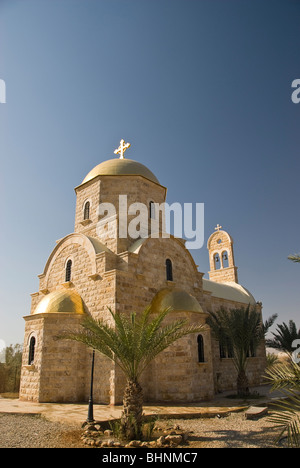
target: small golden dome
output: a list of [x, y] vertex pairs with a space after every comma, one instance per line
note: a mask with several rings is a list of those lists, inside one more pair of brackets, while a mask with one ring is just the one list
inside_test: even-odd
[[84, 314], [83, 302], [80, 295], [76, 291], [72, 290], [58, 290], [52, 292], [48, 294], [40, 301], [35, 310], [33, 314], [50, 313], [57, 313], [61, 312], [68, 313], [80, 314]]
[[165, 288], [157, 293], [152, 301], [151, 305], [153, 311], [159, 312], [167, 308], [171, 308], [172, 310], [179, 311], [203, 312], [203, 310], [195, 297], [189, 294], [185, 291], [180, 289], [171, 289]]
[[154, 182], [159, 184], [159, 182], [155, 175], [144, 165], [136, 161], [129, 159], [113, 159], [105, 161], [94, 167], [87, 175], [84, 179], [82, 183], [86, 183], [99, 175], [115, 175], [119, 176], [124, 175], [140, 175]]

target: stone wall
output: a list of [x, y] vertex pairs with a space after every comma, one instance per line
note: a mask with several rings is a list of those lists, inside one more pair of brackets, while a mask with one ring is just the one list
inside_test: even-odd
[[[147, 401], [181, 402], [191, 402], [211, 399], [214, 393], [213, 380], [210, 335], [209, 331], [203, 332], [202, 333], [204, 341], [204, 362], [199, 364], [198, 355], [198, 346], [197, 341], [198, 333], [186, 336], [174, 343], [164, 351], [158, 355], [144, 374], [142, 380], [145, 398]], [[205, 318], [202, 314], [183, 312], [175, 312], [170, 314], [166, 323], [179, 319], [187, 319], [189, 324], [204, 324]]]
[[[38, 402], [40, 393], [40, 374], [42, 359], [43, 348], [44, 320], [44, 316], [27, 316], [25, 319], [25, 333], [24, 337], [22, 361], [21, 376], [19, 395], [20, 399], [23, 400]], [[35, 349], [34, 366], [30, 365], [29, 360], [29, 349], [31, 337], [34, 337], [36, 341]]]

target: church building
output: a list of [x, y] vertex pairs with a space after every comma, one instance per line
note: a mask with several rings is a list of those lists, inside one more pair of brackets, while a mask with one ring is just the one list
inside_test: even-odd
[[[127, 204], [140, 203], [149, 208], [149, 226], [157, 216], [155, 207], [166, 202], [166, 189], [152, 172], [141, 163], [124, 157], [124, 152], [130, 145], [122, 141], [117, 151], [120, 157], [104, 161], [92, 169], [75, 189], [76, 195], [75, 225], [74, 232], [58, 240], [39, 277], [39, 291], [32, 294], [31, 313], [25, 316], [25, 331], [20, 391], [20, 399], [37, 402], [81, 402], [89, 399], [92, 351], [82, 344], [74, 341], [57, 339], [58, 335], [67, 330], [78, 330], [83, 316], [89, 315], [96, 319], [112, 320], [108, 308], [122, 313], [139, 312], [151, 304], [154, 312], [170, 307], [169, 321], [185, 317], [190, 324], [204, 324], [210, 312], [218, 310], [222, 306], [228, 308], [245, 307], [249, 304], [261, 312], [261, 304], [238, 282], [237, 267], [235, 263], [232, 237], [218, 225], [209, 238], [207, 244], [210, 266], [209, 279], [203, 278], [183, 240], [170, 235], [143, 236], [136, 238], [119, 235], [120, 220], [126, 220], [128, 226], [133, 217], [130, 213], [125, 217], [119, 202], [121, 196], [126, 195]], [[208, 327], [203, 333], [182, 338], [156, 357], [140, 378], [145, 401], [158, 402], [193, 402], [210, 399], [218, 392], [235, 388], [237, 376], [230, 349], [221, 348]], [[94, 373], [94, 403], [118, 404], [122, 402], [125, 379], [120, 369], [101, 353], [96, 353]], [[263, 342], [254, 355], [249, 355], [247, 374], [250, 385], [260, 385], [266, 364], [265, 346]], [[109, 218], [99, 211], [99, 205], [110, 204], [117, 210]], [[162, 220], [158, 232], [165, 231]]]

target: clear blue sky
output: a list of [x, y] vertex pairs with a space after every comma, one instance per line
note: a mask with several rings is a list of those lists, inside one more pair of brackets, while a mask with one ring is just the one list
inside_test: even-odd
[[300, 167], [299, 148], [300, 106], [291, 102], [291, 82], [300, 76], [300, 0], [0, 0], [0, 79], [5, 80], [7, 89], [6, 104], [0, 104], [0, 183], [1, 217], [0, 250], [0, 338], [7, 343], [23, 342], [24, 316], [30, 312], [30, 294], [38, 290], [38, 278], [57, 239], [74, 231], [75, 188], [95, 165], [114, 156], [113, 152], [122, 137], [132, 145], [127, 155], [148, 166], [168, 189], [167, 202], [205, 202], [205, 247], [191, 253], [207, 279], [209, 267], [206, 242], [218, 222], [233, 236], [240, 282], [263, 304], [264, 318], [278, 312], [278, 324], [293, 318], [299, 326], [300, 266], [287, 260], [288, 254], [300, 252], [299, 185]]

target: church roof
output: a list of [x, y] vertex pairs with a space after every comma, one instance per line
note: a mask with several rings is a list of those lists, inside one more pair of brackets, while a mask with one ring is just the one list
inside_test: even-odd
[[85, 183], [100, 175], [115, 175], [119, 176], [126, 175], [140, 175], [154, 182], [159, 184], [159, 182], [155, 175], [144, 165], [136, 161], [129, 159], [111, 159], [103, 162], [93, 168], [87, 175], [84, 179], [82, 183]]
[[211, 292], [211, 295], [214, 297], [225, 299], [236, 302], [247, 304], [255, 305], [256, 303], [255, 299], [249, 291], [239, 284], [234, 282], [219, 283], [209, 280], [203, 278], [203, 290], [206, 291]]
[[202, 308], [196, 298], [185, 291], [177, 288], [173, 289], [164, 288], [157, 293], [152, 301], [151, 306], [154, 311], [162, 311], [169, 307], [172, 310], [176, 310], [196, 312], [203, 312]]
[[84, 314], [83, 302], [80, 295], [76, 291], [68, 289], [61, 289], [52, 292], [46, 295], [39, 303], [34, 311], [34, 315], [42, 313], [57, 313], [61, 312], [79, 314]]

